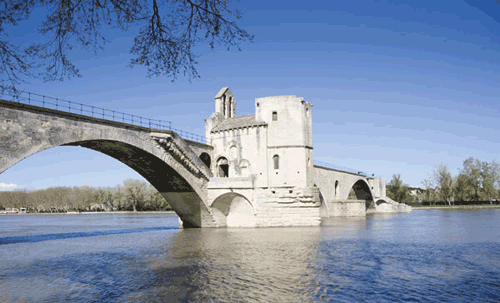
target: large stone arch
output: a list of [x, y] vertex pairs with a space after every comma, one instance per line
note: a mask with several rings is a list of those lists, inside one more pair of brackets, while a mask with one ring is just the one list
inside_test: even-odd
[[[365, 178], [355, 178], [353, 181], [351, 186], [347, 188], [350, 192], [351, 187], [354, 190], [356, 197], [357, 200], [365, 200], [366, 202], [366, 208], [368, 209], [373, 202], [374, 198], [371, 188]], [[348, 191], [346, 196], [347, 197], [348, 195]]]
[[256, 227], [257, 225], [256, 211], [250, 200], [240, 193], [230, 192], [221, 195], [216, 198], [211, 205], [214, 216], [221, 226], [234, 227]]
[[174, 132], [151, 133], [149, 129], [47, 109], [1, 100], [0, 106], [0, 174], [18, 162], [40, 151], [57, 146], [80, 146], [104, 153], [120, 161], [135, 170], [151, 183], [166, 198], [183, 222], [185, 227], [217, 226], [210, 209], [206, 203], [206, 186], [211, 173], [196, 155], [190, 149], [186, 142]]

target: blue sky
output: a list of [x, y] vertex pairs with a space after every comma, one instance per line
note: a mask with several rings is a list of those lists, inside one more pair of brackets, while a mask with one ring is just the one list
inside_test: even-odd
[[[437, 163], [447, 163], [454, 174], [466, 158], [471, 156], [487, 161], [499, 160], [500, 142], [500, 92], [499, 88], [500, 46], [500, 4], [487, 0], [467, 1], [278, 1], [242, 0], [232, 4], [244, 12], [239, 25], [255, 36], [254, 43], [241, 45], [243, 51], [226, 51], [223, 47], [212, 51], [204, 45], [199, 46], [198, 71], [202, 78], [191, 81], [182, 78], [172, 83], [169, 78], [147, 78], [144, 68], [127, 68], [133, 33], [110, 32], [112, 41], [96, 54], [76, 49], [72, 55], [83, 77], [59, 82], [34, 81], [18, 88], [29, 91], [151, 118], [171, 121], [175, 127], [204, 135], [204, 120], [214, 111], [213, 98], [221, 87], [230, 86], [237, 102], [237, 115], [254, 114], [254, 98], [276, 95], [298, 95], [313, 103], [313, 134], [315, 159], [384, 176], [388, 183], [393, 174], [400, 173], [405, 183], [417, 187]], [[19, 187], [38, 188], [53, 186], [113, 186], [128, 178], [143, 178], [128, 167], [105, 155], [78, 147], [58, 147], [41, 152], [20, 162], [0, 175], [0, 184], [15, 184]], [[18, 42], [36, 38], [34, 22], [25, 24], [23, 29], [15, 32]]]

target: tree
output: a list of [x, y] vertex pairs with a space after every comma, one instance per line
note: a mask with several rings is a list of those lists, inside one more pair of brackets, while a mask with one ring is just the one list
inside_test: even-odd
[[447, 165], [443, 163], [435, 165], [431, 176], [431, 180], [434, 185], [439, 188], [439, 196], [441, 200], [446, 202], [451, 205], [451, 201], [453, 198], [453, 179]]
[[148, 209], [153, 210], [170, 210], [171, 206], [170, 205], [157, 189], [153, 186], [152, 185], [148, 185], [146, 189], [146, 195], [147, 199]]
[[494, 162], [491, 163], [484, 161], [482, 162], [481, 163], [481, 177], [482, 189], [483, 197], [482, 195], [483, 200], [487, 200], [490, 201], [496, 197], [496, 191], [495, 186], [496, 180]]
[[[130, 67], [140, 65], [147, 67], [147, 76], [170, 76], [174, 79], [181, 72], [190, 77], [198, 77], [194, 49], [201, 41], [205, 41], [212, 50], [217, 45], [222, 45], [228, 48], [235, 47], [239, 50], [239, 44], [245, 41], [252, 41], [253, 37], [237, 26], [233, 19], [241, 18], [241, 11], [230, 9], [229, 0], [61, 0], [10, 0], [0, 2], [0, 58], [1, 84], [8, 84], [13, 89], [17, 83], [24, 82], [26, 77], [39, 77], [49, 81], [65, 79], [80, 75], [78, 68], [73, 64], [70, 53], [73, 47], [78, 45], [96, 52], [108, 41], [104, 34], [111, 29], [127, 30], [140, 28], [130, 49], [131, 56]], [[45, 13], [44, 8], [49, 13], [39, 28], [39, 33], [48, 39], [23, 47], [16, 46], [9, 37], [8, 31], [40, 12]]]
[[436, 202], [436, 197], [435, 191], [433, 188], [433, 184], [431, 180], [429, 179], [424, 179], [421, 183], [421, 185], [424, 189], [424, 201], [431, 202]]
[[124, 192], [126, 199], [130, 202], [134, 212], [138, 210], [141, 210], [145, 200], [146, 188], [147, 187], [145, 182], [137, 180], [128, 179], [124, 181], [124, 187], [123, 185]]
[[470, 157], [464, 160], [462, 172], [461, 173], [465, 175], [467, 179], [467, 184], [471, 189], [472, 193], [472, 197], [475, 201], [479, 201], [482, 184], [482, 180], [481, 173], [482, 165], [481, 160]]
[[465, 175], [461, 173], [459, 175], [454, 178], [453, 187], [454, 197], [455, 197], [457, 201], [467, 201], [472, 195], [471, 186], [470, 188], [469, 183], [466, 175]]
[[480, 192], [481, 188], [481, 164], [479, 160], [472, 157], [470, 157], [464, 160], [462, 173], [467, 177], [467, 183], [470, 188], [472, 192], [471, 196], [475, 201], [479, 201]]
[[394, 174], [393, 177], [389, 183], [387, 187], [387, 196], [393, 200], [399, 202], [409, 202], [409, 189], [408, 185], [404, 184], [403, 185], [403, 180], [401, 178], [400, 174]]

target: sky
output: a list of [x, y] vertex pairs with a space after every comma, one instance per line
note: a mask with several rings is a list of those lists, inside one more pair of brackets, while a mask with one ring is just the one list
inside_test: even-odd
[[[31, 81], [18, 87], [23, 90], [154, 119], [172, 121], [173, 127], [204, 135], [204, 120], [214, 112], [214, 97], [221, 87], [229, 86], [235, 97], [237, 115], [254, 114], [254, 98], [277, 95], [297, 95], [312, 103], [314, 159], [333, 164], [380, 175], [388, 182], [394, 174], [400, 174], [405, 183], [413, 187], [421, 187], [421, 181], [429, 177], [434, 165], [445, 163], [455, 175], [467, 157], [473, 157], [486, 161], [500, 161], [500, 92], [499, 88], [500, 46], [500, 4], [488, 0], [398, 1], [336, 1], [277, 1], [241, 0], [232, 4], [244, 13], [238, 24], [255, 37], [254, 42], [241, 44], [242, 51], [199, 47], [197, 70], [202, 78], [191, 80], [182, 77], [173, 83], [169, 77], [148, 78], [144, 69], [127, 67], [133, 34], [128, 32], [111, 33], [111, 42], [96, 53], [76, 49], [72, 55], [83, 77], [57, 82]], [[21, 161], [0, 175], [0, 190], [33, 189], [55, 186], [114, 186], [129, 178], [144, 180], [140, 175], [118, 161], [103, 154], [78, 147], [57, 147], [40, 152]], [[13, 33], [13, 40], [28, 41], [36, 38], [36, 21], [30, 21]]]

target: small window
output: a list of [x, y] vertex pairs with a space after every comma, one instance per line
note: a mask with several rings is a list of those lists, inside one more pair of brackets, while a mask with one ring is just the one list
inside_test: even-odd
[[273, 157], [274, 167], [275, 170], [279, 169], [279, 157], [278, 155], [274, 155]]
[[278, 120], [278, 116], [277, 111], [273, 111], [272, 114], [272, 119], [273, 121], [277, 121]]

